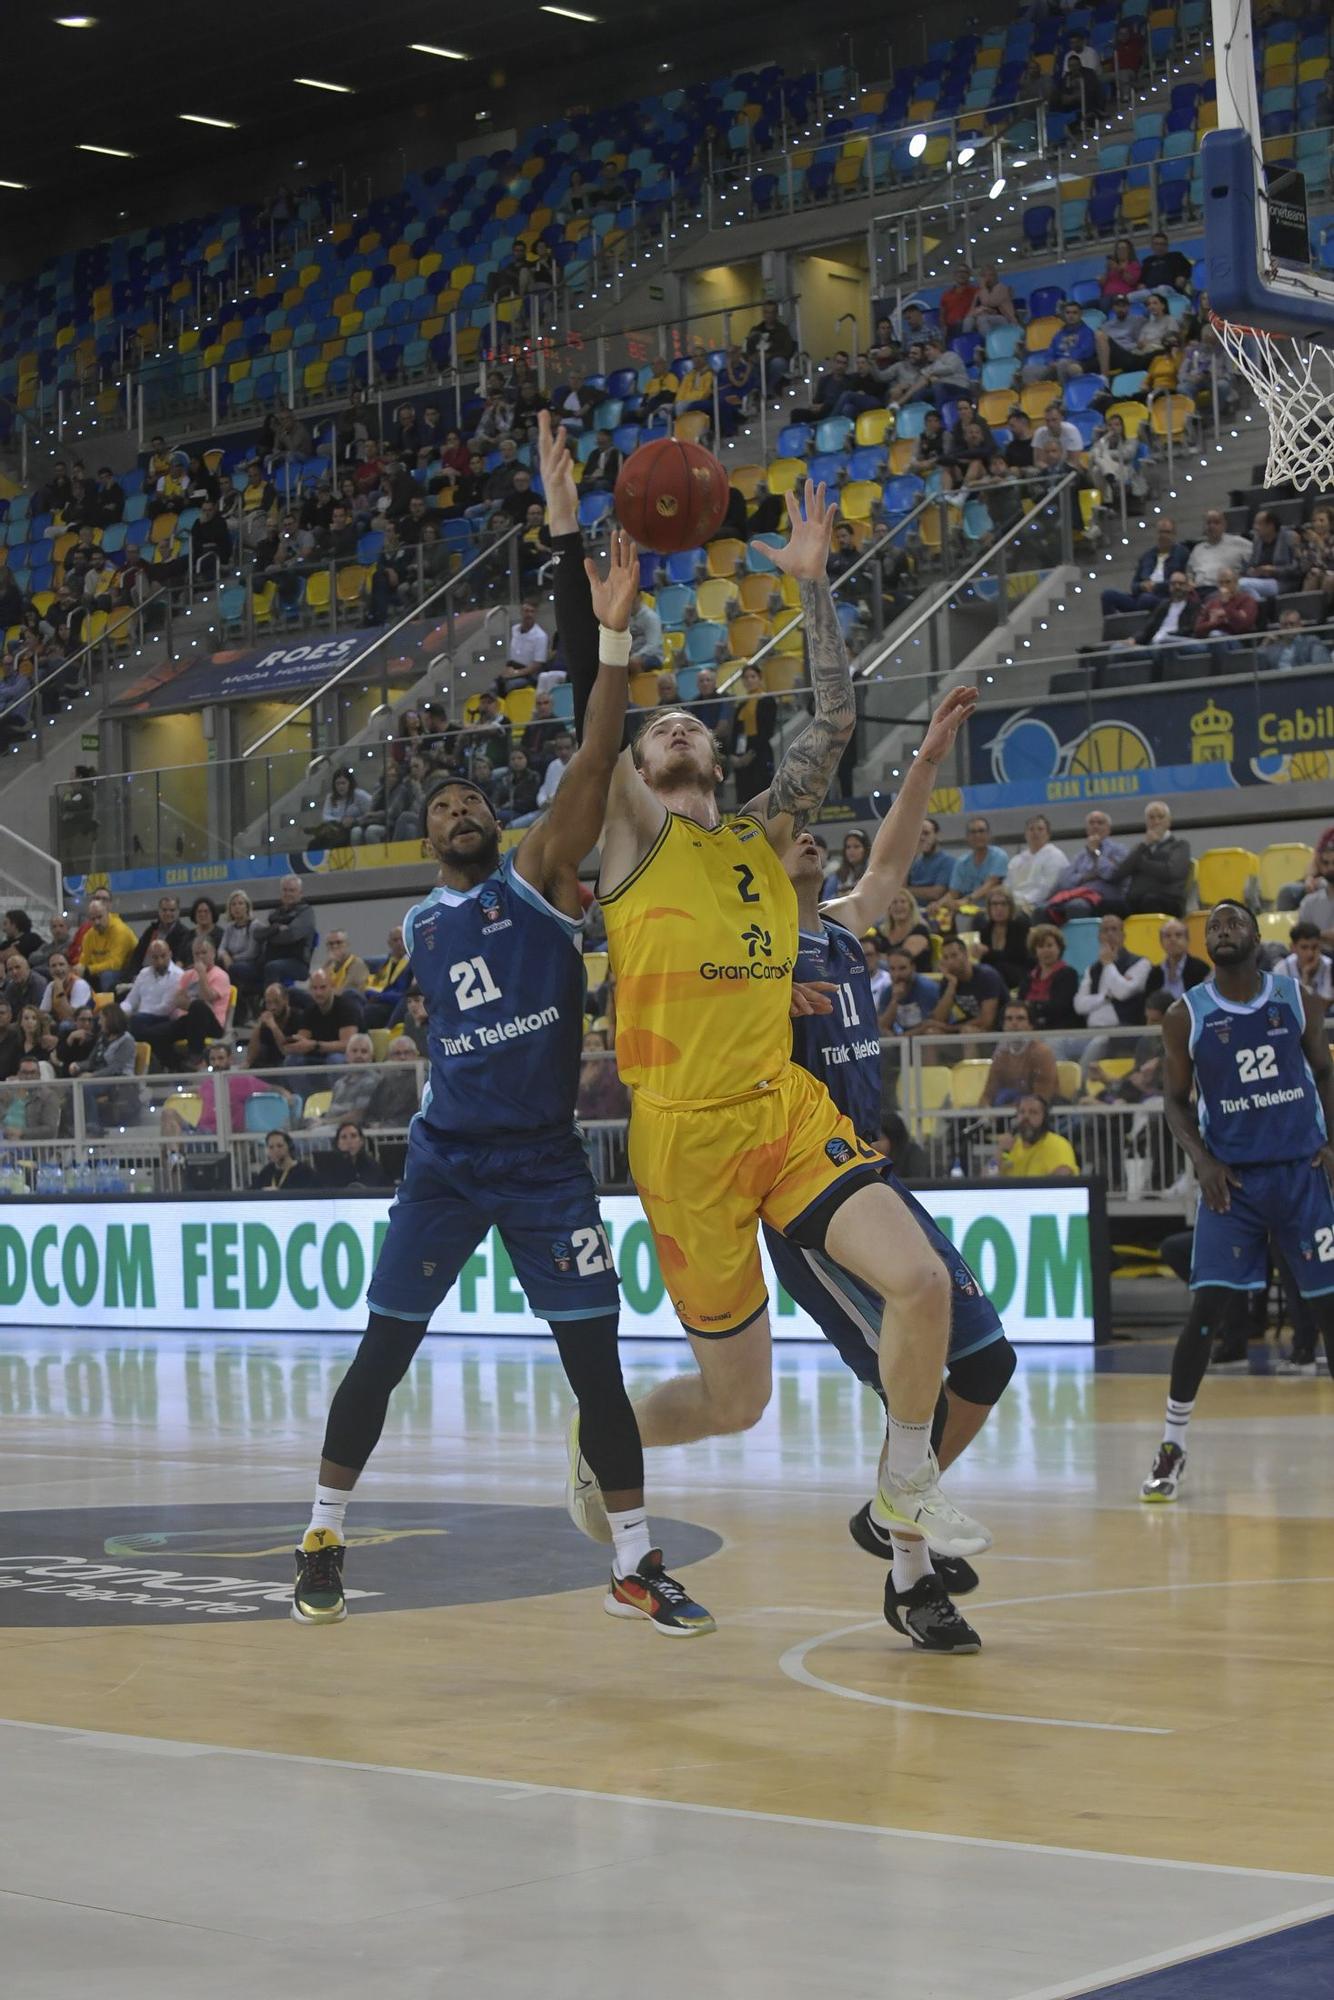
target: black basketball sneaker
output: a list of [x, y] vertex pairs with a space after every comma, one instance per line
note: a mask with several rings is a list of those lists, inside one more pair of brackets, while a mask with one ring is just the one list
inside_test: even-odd
[[891, 1628], [910, 1639], [915, 1648], [939, 1653], [972, 1654], [981, 1651], [981, 1640], [973, 1628], [964, 1620], [950, 1600], [938, 1574], [922, 1576], [907, 1592], [895, 1592], [892, 1575], [885, 1580], [884, 1615]]
[[296, 1576], [291, 1615], [297, 1622], [320, 1623], [339, 1622], [348, 1615], [342, 1580], [345, 1546], [329, 1529], [310, 1529], [295, 1552]]

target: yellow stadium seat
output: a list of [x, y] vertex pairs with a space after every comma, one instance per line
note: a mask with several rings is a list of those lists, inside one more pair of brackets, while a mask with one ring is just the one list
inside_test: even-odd
[[231, 363], [228, 367], [227, 379], [230, 384], [234, 384], [249, 377], [251, 370], [251, 363], [249, 357]]
[[1120, 415], [1128, 437], [1137, 437], [1141, 427], [1149, 422], [1149, 412], [1147, 406], [1140, 400], [1127, 400], [1111, 405], [1107, 415]]
[[737, 603], [737, 585], [730, 575], [714, 575], [699, 585], [696, 592], [696, 610], [701, 619], [725, 622]]
[[864, 177], [865, 167], [864, 159], [860, 157], [855, 158], [841, 157], [836, 162], [834, 168], [834, 184], [838, 187], [844, 189], [856, 187]]
[[502, 707], [511, 727], [522, 728], [531, 720], [536, 700], [536, 688], [526, 686], [513, 689], [503, 698]]
[[339, 316], [339, 330], [341, 335], [346, 338], [361, 330], [365, 316], [359, 311], [354, 310], [345, 312]]
[[[1035, 424], [1042, 422], [1047, 404], [1054, 400], [1059, 401], [1061, 393], [1058, 385], [1051, 381], [1045, 381], [1024, 386], [1018, 396], [1018, 404]], [[1009, 400], [1012, 407], [1015, 400], [1012, 396]]]
[[1140, 913], [1127, 916], [1125, 920], [1125, 946], [1130, 952], [1146, 957], [1154, 964], [1161, 963], [1164, 955], [1159, 936], [1160, 927], [1169, 920], [1166, 913]]
[[304, 388], [313, 391], [321, 391], [325, 386], [329, 364], [326, 360], [308, 362], [304, 368], [302, 377]]
[[1014, 393], [1008, 389], [984, 390], [979, 400], [978, 409], [983, 421], [990, 426], [1003, 426], [1007, 424], [1010, 409], [1014, 406]]
[[805, 479], [807, 472], [806, 462], [796, 458], [777, 458], [770, 463], [764, 476], [770, 492], [774, 494], [785, 494], [796, 489]]
[[715, 578], [733, 578], [738, 568], [745, 561], [746, 547], [744, 542], [735, 539], [723, 538], [709, 544], [706, 553], [708, 576]]
[[747, 500], [754, 500], [759, 485], [766, 480], [767, 472], [765, 466], [754, 464], [742, 464], [727, 466], [729, 482]]
[[154, 519], [151, 526], [149, 538], [154, 545], [165, 543], [173, 537], [178, 523], [178, 516], [174, 513], [163, 513]]
[[321, 361], [327, 363], [342, 356], [346, 350], [347, 343], [341, 336], [326, 341], [322, 344], [319, 357]]
[[371, 1028], [368, 1032], [374, 1051], [374, 1059], [378, 1064], [387, 1060], [390, 1045], [395, 1036], [395, 1030], [388, 1027]]
[[1239, 846], [1210, 849], [1200, 856], [1197, 863], [1196, 881], [1200, 905], [1207, 909], [1221, 900], [1245, 900], [1249, 884], [1259, 876], [1259, 856], [1251, 850]]
[[920, 543], [925, 550], [937, 553], [941, 550], [943, 541], [942, 510], [938, 507], [929, 507], [917, 517], [917, 526]]
[[776, 580], [781, 604], [788, 610], [795, 611], [800, 609], [800, 586], [797, 579], [785, 572], [779, 572]]
[[882, 495], [882, 489], [878, 483], [866, 480], [851, 481], [843, 488], [838, 497], [839, 511], [851, 520], [869, 520]]
[[150, 1044], [140, 1041], [135, 1041], [135, 1058], [134, 1073], [137, 1078], [147, 1074], [152, 1056], [152, 1049]]
[[[668, 630], [663, 633], [663, 652], [664, 666], [671, 667], [676, 660], [684, 655], [686, 636], [683, 630]], [[656, 700], [656, 684], [653, 699]]]
[[1195, 415], [1194, 399], [1182, 394], [1169, 393], [1155, 398], [1150, 407], [1150, 429], [1155, 436], [1165, 438], [1170, 434], [1174, 442], [1182, 442], [1187, 426]]
[[778, 594], [774, 587], [775, 579], [767, 573], [752, 573], [739, 578], [737, 587], [743, 611], [762, 616], [770, 615]]
[[674, 436], [686, 442], [697, 443], [710, 429], [711, 417], [704, 411], [689, 411], [676, 418], [673, 429]]
[[1077, 1060], [1063, 1059], [1056, 1062], [1059, 1092], [1063, 1099], [1073, 1102], [1078, 1098], [1081, 1082], [1081, 1067]]
[[82, 643], [93, 644], [102, 639], [105, 634], [108, 622], [108, 614], [103, 610], [95, 610], [88, 617], [82, 631]]
[[287, 351], [292, 344], [295, 329], [291, 326], [286, 326], [275, 330], [270, 336], [269, 344], [270, 352], [275, 354]]
[[470, 263], [462, 263], [452, 268], [449, 274], [449, 285], [460, 292], [472, 281], [475, 274], [475, 266]]
[[369, 571], [359, 564], [352, 563], [341, 567], [337, 570], [336, 595], [340, 605], [357, 602], [361, 597], [367, 581]]
[[[637, 706], [643, 708], [651, 708], [657, 704], [657, 670], [643, 670], [629, 676], [628, 690], [630, 701]], [[684, 643], [684, 635], [679, 635]], [[667, 658], [666, 649], [663, 657]], [[672, 635], [665, 634], [664, 638]]]
[[201, 358], [204, 366], [209, 367], [216, 366], [223, 358], [225, 350], [223, 344], [219, 342], [215, 342], [202, 351]]
[[1283, 911], [1272, 910], [1259, 912], [1256, 918], [1262, 941], [1267, 944], [1278, 944], [1287, 952], [1291, 946], [1290, 931], [1297, 919], [1297, 911]]
[[914, 460], [917, 449], [917, 440], [905, 439], [894, 439], [889, 447], [888, 460], [889, 473], [893, 476], [900, 476], [908, 472]]
[[1218, 129], [1218, 108], [1216, 102], [1211, 101], [1200, 106], [1197, 116], [1196, 135], [1199, 139], [1208, 132]]
[[304, 1115], [307, 1122], [317, 1122], [328, 1113], [332, 1100], [332, 1089], [310, 1093], [305, 1102]]
[[1261, 897], [1266, 904], [1275, 904], [1280, 889], [1289, 884], [1304, 880], [1313, 863], [1313, 849], [1305, 843], [1293, 842], [1276, 842], [1267, 846], [1260, 854], [1258, 872]]
[[1188, 912], [1186, 919], [1188, 934], [1188, 947], [1191, 954], [1202, 959], [1208, 959], [1205, 943], [1205, 929], [1209, 911], [1200, 909]]
[[168, 1099], [164, 1109], [168, 1108], [178, 1116], [181, 1121], [193, 1129], [198, 1125], [203, 1109], [203, 1101], [199, 1093], [181, 1092]]
[[1299, 63], [1297, 70], [1297, 80], [1299, 84], [1323, 80], [1330, 70], [1330, 60], [1327, 56], [1308, 58]]
[[1030, 353], [1044, 352], [1058, 333], [1062, 330], [1062, 321], [1054, 315], [1038, 316], [1029, 322], [1025, 332], [1025, 348]]
[[779, 625], [779, 632], [776, 638], [774, 651], [781, 656], [805, 659], [805, 642], [802, 624], [789, 622], [785, 617], [775, 622]]
[[730, 621], [728, 635], [728, 644], [733, 654], [743, 660], [757, 651], [771, 635], [770, 624], [768, 618], [753, 614], [744, 614]]
[[978, 1106], [991, 1066], [989, 1059], [968, 1059], [953, 1065], [949, 1071], [951, 1100], [954, 1106], [960, 1108], [970, 1108]]
[[873, 447], [884, 442], [894, 429], [895, 414], [887, 409], [874, 409], [858, 414], [855, 424], [855, 438], [858, 446]]
[[52, 562], [64, 562], [73, 549], [77, 546], [78, 540], [77, 531], [67, 530], [55, 538], [51, 546]]
[[442, 268], [443, 260], [439, 252], [431, 251], [422, 256], [418, 261], [418, 275], [424, 278], [431, 277]]
[[316, 618], [328, 619], [330, 610], [330, 580], [328, 570], [320, 569], [310, 574], [307, 579], [305, 600], [307, 608]]
[[1120, 219], [1124, 225], [1139, 224], [1147, 219], [1152, 210], [1152, 191], [1147, 187], [1132, 187], [1125, 190], [1122, 196], [1120, 206]]
[[276, 594], [276, 586], [270, 581], [256, 587], [253, 592], [252, 601], [254, 619], [257, 626], [267, 626], [273, 623]]
[[592, 989], [605, 984], [609, 973], [609, 953], [605, 951], [584, 951], [583, 962], [587, 986]]
[[[942, 1064], [926, 1064], [917, 1071], [917, 1086], [923, 1113], [927, 1114], [948, 1106], [951, 1101], [951, 1070]], [[941, 1122], [926, 1114], [918, 1122], [917, 1137], [926, 1138], [934, 1136]]]
[[186, 328], [181, 331], [177, 344], [178, 354], [183, 355], [193, 353], [199, 346], [199, 328]]

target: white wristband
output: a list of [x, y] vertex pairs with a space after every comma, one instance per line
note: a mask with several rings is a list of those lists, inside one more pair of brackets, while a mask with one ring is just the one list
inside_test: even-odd
[[609, 665], [623, 667], [628, 665], [631, 654], [631, 636], [628, 630], [613, 630], [599, 624], [599, 662]]

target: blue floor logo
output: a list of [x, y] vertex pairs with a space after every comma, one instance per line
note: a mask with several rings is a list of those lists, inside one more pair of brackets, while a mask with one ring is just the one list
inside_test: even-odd
[[[294, 1576], [293, 1550], [308, 1524], [304, 1510], [280, 1503], [235, 1505], [41, 1511], [0, 1515], [0, 1627], [164, 1625], [241, 1622], [287, 1614]], [[581, 1537], [560, 1508], [464, 1503], [380, 1504], [355, 1504], [349, 1523], [345, 1589], [352, 1614], [479, 1604], [604, 1586], [609, 1555]], [[662, 1520], [659, 1527], [674, 1569], [716, 1552], [722, 1538], [694, 1524]]]

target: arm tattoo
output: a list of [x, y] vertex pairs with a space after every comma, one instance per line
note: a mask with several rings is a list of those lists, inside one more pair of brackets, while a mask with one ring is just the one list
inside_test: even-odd
[[764, 803], [765, 818], [790, 815], [794, 834], [802, 830], [818, 810], [855, 726], [856, 714], [849, 659], [829, 584], [823, 577], [817, 581], [800, 581], [799, 590], [806, 631], [810, 675], [815, 704], [813, 718], [786, 749]]

